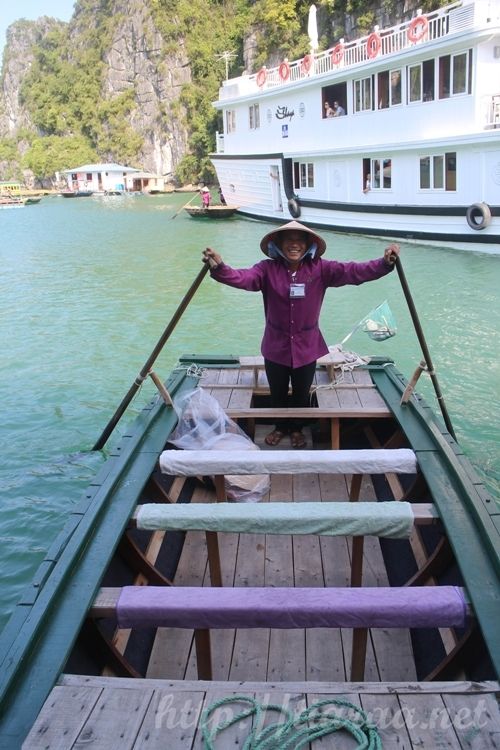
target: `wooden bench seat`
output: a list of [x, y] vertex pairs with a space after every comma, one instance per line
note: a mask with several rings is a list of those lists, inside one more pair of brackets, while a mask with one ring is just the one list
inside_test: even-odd
[[162, 452], [158, 460], [162, 473], [179, 476], [219, 475], [284, 474], [320, 473], [325, 474], [383, 474], [389, 472], [394, 473], [411, 474], [417, 471], [416, 453], [409, 449], [370, 449], [342, 451], [324, 450], [308, 450], [294, 451], [286, 450], [264, 451], [255, 450], [237, 451], [198, 450], [188, 451], [167, 450]]
[[[233, 628], [276, 628], [280, 629], [315, 628], [352, 628], [354, 633], [365, 633], [367, 628], [413, 628], [464, 627], [471, 613], [461, 588], [450, 586], [345, 588], [310, 588], [250, 587], [236, 588], [130, 586], [122, 588], [104, 588], [100, 590], [89, 613], [92, 618], [116, 617], [119, 628], [169, 627], [195, 630], [199, 679], [212, 679], [209, 630]], [[365, 637], [353, 641], [353, 672], [355, 664], [364, 663]], [[357, 671], [355, 679], [361, 679]]]
[[139, 529], [156, 530], [195, 530], [232, 533], [297, 534], [336, 535], [349, 536], [368, 535], [389, 538], [408, 538], [415, 525], [425, 525], [437, 523], [438, 517], [435, 507], [430, 503], [413, 504], [399, 501], [377, 502], [314, 502], [272, 502], [256, 504], [246, 503], [144, 504], [135, 510], [132, 521]]

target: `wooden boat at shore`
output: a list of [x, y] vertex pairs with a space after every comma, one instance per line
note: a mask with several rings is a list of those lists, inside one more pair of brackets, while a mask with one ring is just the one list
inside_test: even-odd
[[[497, 695], [500, 658], [499, 507], [479, 480], [456, 440], [388, 358], [376, 357], [355, 367], [332, 353], [318, 362], [310, 409], [271, 409], [262, 358], [209, 355], [182, 357], [164, 384], [150, 371], [161, 395], [147, 404], [71, 511], [66, 526], [55, 539], [0, 638], [0, 747], [5, 748], [121, 748], [166, 747], [178, 750], [213, 747], [218, 732], [217, 748], [242, 747], [250, 732], [271, 732], [260, 725], [266, 704], [278, 706], [287, 729], [303, 739], [323, 736], [321, 747], [351, 747], [349, 734], [366, 748], [493, 748], [500, 729]], [[173, 432], [179, 424], [198, 427], [190, 408], [179, 417], [179, 404], [191, 393], [208, 398], [244, 431], [247, 449], [176, 450]], [[293, 416], [306, 420], [307, 449], [292, 450], [286, 438], [274, 448], [262, 439], [277, 419]], [[255, 476], [266, 482], [257, 502], [227, 502], [235, 487], [255, 489]], [[210, 426], [210, 415], [198, 412]]]
[[70, 198], [89, 197], [93, 195], [93, 190], [64, 190], [60, 192], [61, 196], [65, 198]]
[[221, 205], [215, 205], [207, 208], [203, 207], [185, 206], [184, 209], [192, 218], [219, 219], [229, 218], [234, 215], [238, 208], [237, 206]]
[[24, 207], [25, 203], [21, 197], [15, 196], [9, 196], [3, 195], [5, 196], [0, 196], [0, 209], [15, 208], [20, 208]]

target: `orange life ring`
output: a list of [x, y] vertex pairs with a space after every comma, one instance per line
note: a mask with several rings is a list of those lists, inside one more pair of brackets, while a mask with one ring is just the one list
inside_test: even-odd
[[334, 65], [339, 65], [344, 55], [344, 44], [338, 43], [333, 49], [331, 53], [331, 58]]
[[372, 32], [367, 39], [366, 45], [367, 53], [368, 58], [373, 59], [379, 54], [381, 46], [381, 38], [376, 32]]
[[256, 81], [258, 86], [261, 87], [263, 86], [266, 80], [267, 76], [267, 72], [265, 67], [262, 67], [258, 72], [256, 77]]
[[301, 68], [302, 72], [308, 73], [310, 70], [312, 66], [313, 60], [312, 55], [308, 54], [306, 54], [303, 58], [301, 62]]
[[287, 61], [283, 61], [279, 66], [278, 70], [279, 76], [282, 81], [287, 81], [290, 75], [290, 67], [288, 62]]
[[427, 32], [429, 23], [427, 17], [423, 14], [412, 19], [409, 25], [408, 29], [407, 34], [409, 41], [414, 42], [420, 41]]

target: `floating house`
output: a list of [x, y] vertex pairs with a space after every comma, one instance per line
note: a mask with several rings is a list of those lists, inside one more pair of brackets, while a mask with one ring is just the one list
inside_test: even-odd
[[156, 193], [165, 192], [165, 176], [147, 172], [135, 171], [126, 176], [125, 184], [127, 191], [133, 192]]
[[65, 169], [62, 173], [67, 182], [69, 189], [73, 191], [91, 191], [99, 193], [122, 191], [126, 191], [126, 180], [127, 176], [133, 173], [139, 173], [138, 169], [129, 167], [114, 163], [102, 163], [100, 164], [89, 164], [66, 170]]

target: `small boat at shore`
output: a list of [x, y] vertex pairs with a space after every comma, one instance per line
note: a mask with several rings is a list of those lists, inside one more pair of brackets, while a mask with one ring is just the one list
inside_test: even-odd
[[65, 198], [72, 198], [89, 197], [93, 195], [93, 190], [64, 190], [60, 192], [61, 196]]
[[[335, 347], [317, 363], [310, 408], [271, 408], [262, 356], [184, 355], [164, 382], [151, 368], [173, 327], [170, 323], [144, 368], [93, 448], [102, 449], [143, 378], [150, 376], [159, 390], [115, 447], [80, 499], [70, 503], [67, 523], [52, 544], [0, 637], [0, 747], [11, 749], [109, 747], [120, 731], [119, 748], [167, 747], [176, 750], [243, 747], [250, 736], [275, 742], [259, 747], [305, 747], [298, 742], [322, 736], [325, 747], [407, 748], [470, 747], [494, 747], [490, 740], [500, 732], [498, 702], [500, 659], [500, 532], [498, 505], [475, 473], [454, 436], [441, 398], [444, 422], [414, 389], [423, 366], [408, 381], [388, 357], [363, 358]], [[265, 437], [277, 419], [305, 419], [306, 449], [295, 450], [286, 434], [279, 446], [267, 446]], [[266, 714], [279, 721], [273, 730]]]
[[0, 196], [0, 209], [21, 208], [25, 206], [25, 201], [19, 196]]
[[216, 219], [223, 219], [232, 217], [238, 209], [238, 206], [220, 205], [216, 205], [207, 207], [184, 206], [184, 210], [193, 218]]

